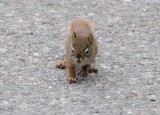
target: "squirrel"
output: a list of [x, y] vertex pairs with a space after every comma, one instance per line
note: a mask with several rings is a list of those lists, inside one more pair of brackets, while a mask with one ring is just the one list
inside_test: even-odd
[[[66, 68], [67, 70], [67, 79], [69, 83], [69, 84], [74, 83], [78, 82], [77, 81], [76, 75], [83, 75], [87, 75], [87, 72], [92, 73], [92, 72], [97, 73], [98, 71], [97, 69], [91, 66], [91, 63], [94, 61], [98, 51], [98, 48], [96, 38], [94, 34], [95, 29], [93, 23], [88, 20], [82, 19], [76, 19], [78, 20], [71, 21], [68, 27], [69, 33], [68, 39], [66, 41], [65, 46], [66, 52], [66, 56], [65, 60], [61, 61], [59, 61], [56, 65], [57, 68], [62, 69]], [[77, 71], [79, 70], [80, 68], [80, 70], [77, 74]]]

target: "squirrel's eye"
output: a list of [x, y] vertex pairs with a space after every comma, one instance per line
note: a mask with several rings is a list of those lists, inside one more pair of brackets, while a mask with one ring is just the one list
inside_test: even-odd
[[88, 57], [89, 53], [88, 47], [85, 51], [85, 55], [87, 55]]

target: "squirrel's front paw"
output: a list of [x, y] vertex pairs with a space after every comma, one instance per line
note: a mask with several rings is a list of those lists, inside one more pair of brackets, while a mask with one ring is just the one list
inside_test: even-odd
[[87, 71], [82, 69], [76, 74], [80, 76], [80, 75], [85, 76], [87, 76]]
[[67, 81], [70, 83], [68, 84], [77, 83], [77, 79], [76, 78], [68, 77], [67, 76]]
[[59, 61], [56, 65], [57, 68], [61, 69], [65, 69], [66, 67], [65, 62], [63, 61]]
[[91, 73], [98, 73], [98, 69], [95, 68], [91, 66], [87, 68], [88, 72]]

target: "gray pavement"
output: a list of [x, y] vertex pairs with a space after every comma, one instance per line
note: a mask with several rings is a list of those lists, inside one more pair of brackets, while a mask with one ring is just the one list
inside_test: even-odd
[[[56, 115], [160, 115], [160, 0], [76, 0], [0, 0], [0, 114], [4, 115]], [[99, 69], [99, 75], [91, 74], [81, 80], [76, 84], [69, 85], [66, 81], [66, 71], [56, 69], [55, 66], [56, 61], [64, 58], [64, 42], [67, 38], [67, 24], [69, 20], [75, 19], [76, 18], [83, 18], [91, 20], [96, 26], [96, 34], [99, 44], [99, 52], [95, 62], [93, 65]]]

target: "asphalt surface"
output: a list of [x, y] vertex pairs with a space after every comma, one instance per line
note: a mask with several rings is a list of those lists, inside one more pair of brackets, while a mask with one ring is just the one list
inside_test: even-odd
[[[160, 115], [160, 0], [82, 0], [0, 0], [0, 114], [4, 115], [65, 115]], [[57, 69], [55, 67], [55, 63], [59, 60], [64, 59], [65, 55], [64, 46], [64, 42], [67, 38], [67, 22], [77, 18], [83, 18], [91, 20], [95, 25], [97, 38], [99, 45], [99, 52], [95, 62], [93, 64], [99, 71], [98, 75], [96, 74], [91, 74], [84, 78], [78, 81], [78, 83], [69, 85], [66, 81], [66, 71]]]

